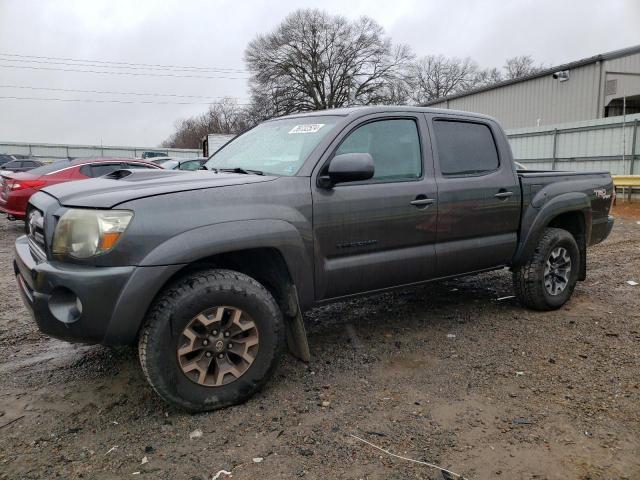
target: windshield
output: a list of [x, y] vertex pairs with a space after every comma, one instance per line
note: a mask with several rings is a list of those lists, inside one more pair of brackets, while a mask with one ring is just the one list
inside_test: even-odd
[[323, 116], [309, 117], [305, 117], [282, 119], [265, 122], [248, 131], [235, 139], [211, 156], [205, 165], [207, 169], [231, 169], [238, 168], [246, 170], [255, 170], [270, 174], [286, 176], [294, 175], [300, 168], [310, 153], [342, 117], [334, 116]]

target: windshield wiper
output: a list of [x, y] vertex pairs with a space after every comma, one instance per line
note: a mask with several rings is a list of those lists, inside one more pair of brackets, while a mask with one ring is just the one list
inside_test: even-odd
[[237, 167], [233, 168], [226, 168], [216, 169], [222, 172], [230, 172], [235, 173], [246, 174], [265, 175], [262, 171], [250, 169], [245, 169], [240, 167]]

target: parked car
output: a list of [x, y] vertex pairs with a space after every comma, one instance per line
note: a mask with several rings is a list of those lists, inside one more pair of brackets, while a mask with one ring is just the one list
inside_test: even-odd
[[208, 159], [205, 157], [199, 157], [201, 158], [181, 159], [173, 158], [160, 162], [156, 161], [152, 162], [161, 166], [162, 168], [172, 170], [185, 170], [189, 171], [198, 170], [205, 164]]
[[137, 160], [112, 158], [87, 158], [71, 161], [63, 160], [39, 167], [26, 172], [17, 172], [11, 173], [0, 172], [0, 212], [4, 212], [10, 220], [24, 220], [26, 216], [27, 202], [33, 194], [44, 187], [60, 183], [97, 177], [122, 169], [141, 168], [149, 168], [158, 169], [161, 168], [151, 163]]
[[16, 159], [13, 155], [9, 154], [0, 154], [0, 167], [7, 163]]
[[484, 115], [419, 107], [360, 107], [287, 116], [267, 121], [239, 136], [209, 158], [206, 171], [180, 172], [165, 170], [138, 172], [48, 187], [31, 198], [29, 205], [29, 234], [16, 240], [14, 265], [20, 292], [42, 332], [64, 340], [115, 345], [137, 343], [143, 373], [162, 399], [191, 411], [211, 410], [244, 401], [260, 389], [273, 374], [287, 342], [295, 356], [308, 361], [309, 353], [301, 312], [318, 305], [394, 288], [507, 267], [512, 270], [515, 294], [525, 306], [538, 310], [558, 309], [570, 298], [578, 281], [586, 279], [587, 247], [605, 240], [614, 226], [609, 214], [615, 191], [609, 172], [588, 173], [516, 171], [507, 139], [498, 122]]
[[31, 170], [44, 165], [43, 163], [30, 157], [22, 158], [15, 158], [15, 155], [13, 160], [8, 161], [0, 166], [0, 173], [23, 172]]

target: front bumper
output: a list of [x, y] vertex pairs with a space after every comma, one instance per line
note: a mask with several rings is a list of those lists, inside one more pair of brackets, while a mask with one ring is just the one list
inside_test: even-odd
[[182, 265], [151, 267], [124, 266], [120, 267], [102, 267], [84, 266], [37, 260], [31, 252], [27, 238], [23, 235], [15, 243], [14, 271], [23, 301], [32, 314], [40, 330], [50, 336], [72, 342], [99, 343], [110, 345], [130, 344], [135, 341], [139, 328], [148, 308], [161, 287]]
[[25, 218], [25, 212], [21, 210], [17, 210], [9, 208], [6, 204], [4, 206], [1, 202], [0, 205], [0, 212], [1, 212], [14, 219], [20, 220], [24, 220]]
[[24, 220], [26, 216], [27, 205], [30, 198], [37, 191], [29, 188], [23, 190], [11, 192], [4, 198], [0, 197], [0, 211], [4, 213], [8, 216], [18, 220]]

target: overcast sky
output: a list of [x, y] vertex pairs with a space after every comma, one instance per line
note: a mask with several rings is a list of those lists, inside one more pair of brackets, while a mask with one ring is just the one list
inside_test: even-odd
[[[640, 0], [534, 0], [530, 1], [476, 0], [391, 0], [255, 1], [246, 0], [174, 1], [117, 0], [63, 1], [0, 0], [0, 97], [197, 103], [186, 105], [70, 102], [0, 98], [0, 141], [18, 141], [143, 146], [156, 146], [170, 135], [176, 120], [204, 111], [209, 97], [233, 96], [246, 103], [248, 95], [242, 57], [246, 44], [258, 33], [272, 30], [293, 8], [316, 7], [352, 18], [367, 14], [379, 22], [395, 42], [409, 44], [417, 55], [436, 54], [473, 58], [483, 67], [502, 66], [506, 57], [529, 53], [540, 63], [551, 66], [640, 43]], [[115, 75], [48, 70], [53, 69], [105, 71], [95, 66], [74, 66], [71, 60], [51, 60], [52, 56], [62, 58], [208, 68], [197, 72], [137, 67], [133, 69], [112, 68], [108, 71], [175, 76]], [[149, 96], [69, 92], [41, 88], [174, 95], [170, 96]], [[177, 78], [185, 75], [228, 78]]]

